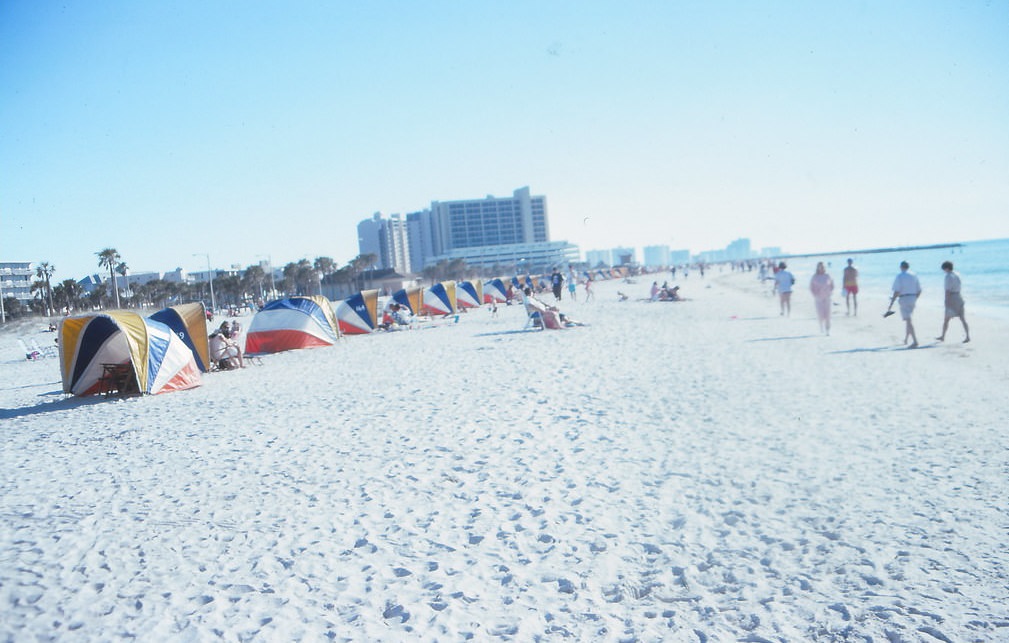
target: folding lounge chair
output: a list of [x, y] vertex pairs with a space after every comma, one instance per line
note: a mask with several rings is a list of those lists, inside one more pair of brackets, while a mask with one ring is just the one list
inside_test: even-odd
[[527, 305], [528, 319], [525, 328], [553, 329], [554, 330], [563, 329], [564, 327], [560, 320], [558, 311], [548, 309], [541, 309], [536, 306]]
[[535, 310], [528, 313], [527, 320], [523, 330], [531, 328], [544, 329], [543, 318], [540, 312]]

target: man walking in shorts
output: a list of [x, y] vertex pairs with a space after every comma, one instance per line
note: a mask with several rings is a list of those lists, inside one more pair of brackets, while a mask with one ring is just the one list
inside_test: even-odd
[[793, 286], [795, 282], [794, 276], [787, 269], [787, 265], [783, 261], [778, 264], [778, 270], [775, 276], [775, 283], [779, 296], [781, 312], [781, 316], [790, 315], [790, 300]]
[[845, 294], [847, 311], [847, 315], [851, 315], [852, 304], [854, 304], [854, 313], [857, 317], [858, 270], [853, 265], [853, 260], [849, 257], [847, 264], [843, 271], [843, 289]]
[[910, 348], [917, 348], [918, 344], [912, 321], [912, 315], [917, 301], [921, 293], [920, 283], [916, 275], [909, 271], [909, 263], [903, 260], [900, 264], [900, 272], [895, 278], [892, 289], [893, 293], [890, 303], [891, 308], [896, 300], [899, 304], [901, 316], [905, 323], [906, 332], [904, 341], [907, 345], [909, 337], [912, 341]]

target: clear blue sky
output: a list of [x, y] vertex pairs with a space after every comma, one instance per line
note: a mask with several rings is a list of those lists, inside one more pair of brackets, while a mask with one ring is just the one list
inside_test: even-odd
[[507, 195], [522, 185], [548, 197], [552, 239], [576, 242], [583, 250], [661, 244], [698, 251], [723, 247], [739, 236], [794, 253], [1009, 237], [1009, 2], [541, 2], [52, 2], [1, 0], [0, 16], [0, 260], [52, 261], [59, 280], [98, 271], [96, 251], [115, 246], [133, 271], [205, 268], [208, 251], [216, 267], [252, 263], [269, 254], [275, 265], [326, 254], [342, 264], [357, 254], [356, 224], [376, 211], [407, 213], [435, 201]]

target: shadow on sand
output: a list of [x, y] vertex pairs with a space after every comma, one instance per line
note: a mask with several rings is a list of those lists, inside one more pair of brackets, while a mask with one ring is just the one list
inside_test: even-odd
[[791, 336], [773, 337], [761, 338], [746, 340], [749, 343], [760, 342], [779, 341], [783, 341], [805, 339], [819, 337], [819, 335], [803, 335], [799, 336]]
[[854, 348], [852, 349], [831, 351], [826, 354], [836, 354], [873, 353], [899, 352], [908, 351], [914, 351], [935, 348], [935, 344], [921, 345], [913, 349], [908, 346], [900, 345], [893, 345], [877, 347]]
[[474, 337], [487, 337], [518, 334], [524, 334], [532, 332], [540, 332], [540, 329], [534, 328], [526, 328], [522, 329], [518, 329], [492, 332], [475, 334]]
[[[108, 400], [101, 396], [91, 396], [89, 397], [69, 397], [47, 402], [43, 402], [33, 406], [14, 409], [6, 409], [0, 408], [0, 419], [10, 419], [40, 415], [48, 413], [68, 410], [81, 407], [104, 403]], [[43, 395], [63, 395], [62, 391], [54, 391]]]

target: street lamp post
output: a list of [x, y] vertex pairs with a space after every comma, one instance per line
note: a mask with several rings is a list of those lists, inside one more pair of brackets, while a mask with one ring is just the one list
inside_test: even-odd
[[213, 273], [211, 267], [210, 258], [209, 253], [194, 253], [193, 256], [202, 256], [206, 257], [207, 261], [209, 281], [210, 287], [211, 303], [211, 307], [212, 311], [216, 311], [216, 301], [214, 293], [213, 280]]

